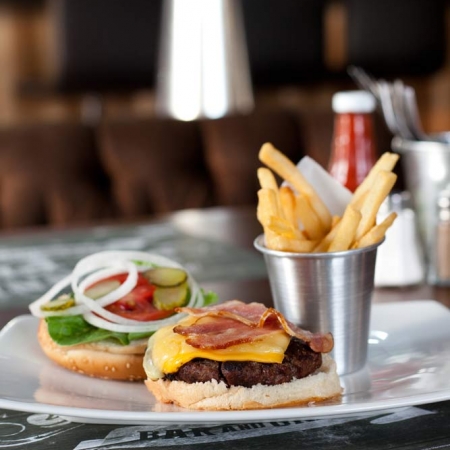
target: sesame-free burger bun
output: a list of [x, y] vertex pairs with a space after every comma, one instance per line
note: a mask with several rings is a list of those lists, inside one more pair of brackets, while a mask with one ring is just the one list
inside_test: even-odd
[[105, 341], [69, 346], [63, 346], [59, 345], [52, 340], [48, 332], [48, 328], [45, 320], [41, 320], [39, 325], [38, 334], [38, 340], [42, 349], [47, 356], [56, 363], [68, 369], [82, 374], [105, 379], [134, 381], [146, 379], [146, 375], [143, 366], [143, 359], [148, 339], [143, 339], [124, 346]]
[[340, 396], [342, 391], [336, 369], [336, 365], [333, 359], [327, 354], [323, 354], [321, 367], [314, 373], [304, 378], [294, 380], [290, 382], [277, 385], [269, 386], [258, 384], [250, 388], [239, 386], [228, 386], [223, 382], [218, 382], [214, 380], [207, 382], [199, 382], [190, 384], [183, 381], [171, 381], [163, 379], [153, 380], [149, 379], [145, 381], [146, 386], [154, 395], [158, 401], [165, 403], [172, 403], [185, 408], [203, 410], [238, 410], [259, 409], [294, 406], [327, 399]]

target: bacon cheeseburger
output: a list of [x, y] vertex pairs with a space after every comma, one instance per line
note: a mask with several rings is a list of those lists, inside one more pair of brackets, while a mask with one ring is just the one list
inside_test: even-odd
[[217, 305], [200, 308], [183, 307], [176, 310], [189, 315], [175, 325], [163, 327], [150, 338], [144, 361], [144, 368], [148, 378], [145, 384], [160, 402], [173, 403], [186, 408], [206, 410], [241, 410], [290, 406], [324, 400], [342, 394], [334, 360], [327, 353], [333, 349], [333, 339], [331, 334], [322, 335], [310, 333], [295, 326], [286, 320], [281, 313], [260, 303], [245, 304], [237, 299]]
[[45, 354], [56, 363], [70, 370], [100, 378], [120, 380], [141, 380], [146, 378], [143, 366], [143, 359], [149, 337], [162, 326], [175, 323], [180, 319], [174, 308], [182, 306], [199, 307], [212, 303], [217, 299], [214, 293], [204, 293], [187, 271], [174, 261], [159, 255], [133, 251], [106, 251], [91, 255], [79, 261], [70, 275], [60, 281], [41, 297], [30, 305], [31, 313], [40, 319], [38, 341]]

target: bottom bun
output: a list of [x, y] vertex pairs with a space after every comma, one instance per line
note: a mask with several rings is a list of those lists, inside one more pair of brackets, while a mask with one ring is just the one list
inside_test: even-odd
[[105, 379], [137, 381], [145, 379], [146, 375], [143, 366], [143, 359], [147, 342], [147, 339], [137, 341], [134, 343], [126, 346], [120, 345], [105, 341], [69, 346], [63, 346], [59, 345], [53, 341], [48, 332], [48, 328], [45, 321], [41, 320], [39, 325], [38, 334], [38, 341], [45, 354], [52, 360], [61, 366], [73, 371], [86, 375]]
[[172, 403], [185, 408], [203, 410], [243, 410], [294, 406], [312, 402], [321, 401], [341, 395], [342, 391], [336, 369], [336, 365], [333, 359], [328, 355], [323, 355], [323, 362], [321, 367], [314, 373], [304, 378], [285, 383], [279, 385], [267, 386], [259, 384], [249, 388], [238, 386], [227, 387], [225, 383], [214, 380], [207, 382], [199, 382], [191, 384], [181, 381], [170, 381], [161, 379], [154, 381], [149, 379], [145, 382], [147, 387], [154, 395], [158, 401], [165, 403]]

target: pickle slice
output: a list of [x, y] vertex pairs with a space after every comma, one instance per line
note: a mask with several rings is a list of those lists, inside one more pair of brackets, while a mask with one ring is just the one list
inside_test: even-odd
[[42, 305], [41, 306], [41, 310], [46, 311], [59, 311], [67, 309], [75, 305], [75, 301], [74, 298], [66, 294], [63, 294], [63, 295]]
[[117, 280], [106, 280], [98, 283], [85, 291], [84, 294], [91, 299], [95, 300], [108, 294], [119, 287], [121, 283]]
[[180, 285], [187, 280], [187, 273], [183, 269], [167, 267], [160, 267], [158, 268], [150, 269], [143, 273], [143, 274], [150, 282], [156, 286], [161, 287], [172, 287]]
[[159, 287], [155, 289], [153, 296], [153, 303], [156, 308], [160, 310], [172, 310], [177, 307], [180, 307], [186, 304], [187, 299], [188, 295], [188, 286], [186, 282], [182, 284], [174, 287]]

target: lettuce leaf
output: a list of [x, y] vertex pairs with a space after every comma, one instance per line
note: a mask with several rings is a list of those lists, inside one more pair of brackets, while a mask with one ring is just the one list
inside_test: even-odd
[[218, 299], [218, 294], [212, 291], [206, 292], [202, 289], [201, 289], [204, 299], [204, 305], [202, 306], [209, 306], [215, 303], [217, 303]]
[[128, 345], [133, 340], [151, 336], [152, 332], [146, 333], [123, 333], [111, 331], [95, 327], [86, 322], [81, 314], [73, 316], [54, 316], [46, 318], [50, 337], [58, 344], [62, 346], [66, 346], [96, 342], [104, 340], [111, 340], [120, 345]]

